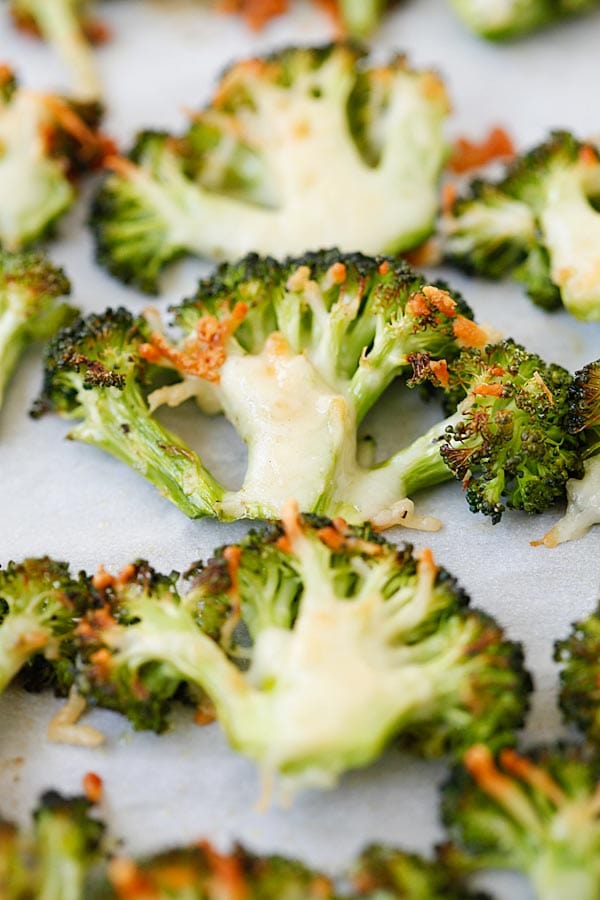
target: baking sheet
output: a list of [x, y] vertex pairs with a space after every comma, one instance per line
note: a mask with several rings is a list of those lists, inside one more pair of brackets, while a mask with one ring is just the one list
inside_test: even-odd
[[[170, 734], [134, 734], [123, 719], [107, 711], [94, 711], [87, 720], [107, 735], [105, 747], [94, 751], [50, 744], [44, 739], [47, 723], [60, 704], [48, 695], [30, 696], [13, 688], [0, 699], [0, 811], [25, 823], [40, 791], [49, 787], [75, 793], [85, 772], [93, 769], [105, 779], [104, 813], [112, 831], [134, 853], [208, 836], [224, 847], [236, 838], [259, 852], [277, 851], [300, 856], [313, 865], [339, 872], [365, 843], [379, 839], [425, 852], [442, 834], [437, 822], [437, 785], [445, 776], [445, 764], [418, 762], [391, 748], [373, 767], [347, 775], [334, 793], [304, 793], [290, 810], [256, 811], [260, 787], [254, 766], [228, 748], [216, 725], [201, 729], [192, 724], [189, 709], [177, 712]], [[206, 521], [189, 521], [134, 473], [94, 448], [63, 441], [68, 425], [51, 415], [36, 424], [24, 415], [40, 385], [40, 354], [32, 349], [11, 386], [0, 421], [0, 561], [47, 553], [93, 571], [100, 561], [112, 570], [141, 555], [159, 569], [181, 568], [245, 532], [248, 523], [225, 526]], [[481, 136], [496, 122], [507, 125], [521, 147], [542, 139], [551, 127], [568, 127], [585, 136], [600, 131], [597, 91], [600, 13], [503, 48], [484, 44], [467, 34], [441, 0], [412, 0], [388, 17], [374, 44], [378, 56], [405, 49], [415, 64], [436, 66], [446, 77], [455, 108], [447, 134]], [[437, 559], [459, 577], [475, 602], [499, 618], [512, 638], [523, 640], [537, 687], [525, 739], [536, 742], [565, 735], [556, 708], [557, 670], [551, 659], [553, 642], [567, 633], [570, 621], [594, 608], [600, 581], [600, 527], [581, 541], [551, 551], [531, 548], [528, 541], [544, 534], [558, 514], [531, 518], [508, 512], [499, 527], [470, 513], [455, 483], [417, 497], [419, 510], [442, 517], [444, 530], [429, 536], [397, 530], [390, 536], [432, 545]], [[184, 124], [183, 109], [198, 107], [208, 98], [217, 74], [230, 60], [283, 44], [322, 41], [330, 37], [329, 21], [311, 6], [298, 3], [293, 13], [257, 35], [193, 2], [129, 0], [103, 4], [102, 14], [114, 29], [114, 41], [98, 53], [109, 110], [106, 129], [127, 143], [139, 126], [178, 128]], [[574, 368], [600, 355], [600, 325], [582, 325], [563, 313], [547, 315], [533, 307], [513, 284], [490, 285], [443, 271], [472, 303], [477, 315], [546, 357]], [[53, 257], [65, 266], [74, 284], [74, 302], [89, 312], [122, 302], [137, 312], [147, 301], [95, 268], [83, 201], [60, 228], [60, 239], [51, 246]], [[243, 471], [243, 448], [226, 424], [203, 419], [186, 406], [168, 417], [222, 478], [234, 484]], [[47, 50], [12, 32], [3, 15], [0, 21], [0, 57], [17, 67], [26, 84], [64, 88], [64, 71]], [[369, 424], [379, 437], [381, 452], [391, 451], [407, 425], [403, 404], [389, 394]], [[192, 291], [198, 275], [210, 267], [190, 260], [168, 274], [160, 309]], [[488, 878], [500, 899], [523, 900], [530, 895], [516, 875]]]

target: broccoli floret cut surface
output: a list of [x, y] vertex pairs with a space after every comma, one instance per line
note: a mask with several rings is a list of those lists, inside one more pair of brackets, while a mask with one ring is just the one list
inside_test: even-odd
[[[191, 591], [180, 596], [160, 578], [140, 590], [135, 567], [131, 567], [131, 583], [120, 588], [120, 603], [89, 614], [79, 628], [84, 659], [78, 687], [96, 702], [118, 708], [140, 726], [139, 700], [153, 710], [155, 689], [159, 706], [180, 678], [204, 691], [213, 703], [218, 720], [233, 747], [255, 761], [265, 778], [277, 777], [285, 791], [308, 785], [331, 787], [345, 770], [370, 764], [395, 735], [417, 753], [427, 756], [461, 752], [475, 740], [501, 746], [511, 743], [526, 711], [530, 680], [523, 667], [521, 647], [506, 640], [500, 627], [488, 616], [468, 607], [468, 599], [449, 574], [436, 566], [429, 550], [416, 557], [409, 546], [397, 550], [368, 529], [316, 517], [300, 517], [294, 504], [289, 504], [283, 523], [249, 535], [243, 542], [220, 549], [204, 571], [197, 565]], [[240, 670], [232, 653], [233, 629], [241, 619], [253, 641], [245, 651], [250, 667]], [[213, 637], [202, 628], [205, 621], [213, 626]], [[214, 606], [220, 623], [214, 630]]]
[[502, 868], [518, 870], [529, 877], [539, 900], [563, 900], [568, 897], [595, 900], [600, 893], [600, 815], [598, 762], [578, 746], [557, 746], [520, 754], [511, 749], [502, 750], [496, 760], [488, 747], [476, 745], [465, 754], [464, 767], [455, 770], [444, 790], [443, 815], [445, 824], [472, 866], [482, 868]]
[[401, 56], [380, 67], [370, 67], [361, 51], [345, 43], [315, 48], [290, 48], [263, 58], [248, 59], [233, 66], [222, 77], [212, 103], [195, 115], [189, 129], [180, 136], [154, 132], [141, 133], [129, 158], [113, 157], [106, 161], [111, 171], [96, 197], [91, 220], [96, 239], [98, 260], [117, 277], [147, 291], [156, 291], [161, 268], [172, 259], [188, 253], [232, 261], [251, 251], [280, 256], [336, 244], [346, 251], [360, 249], [367, 253], [399, 252], [418, 245], [432, 232], [438, 207], [438, 178], [447, 152], [441, 130], [449, 106], [444, 87], [434, 73], [412, 71]]
[[600, 236], [600, 217], [597, 200], [600, 195], [600, 158], [596, 146], [578, 140], [568, 132], [554, 132], [548, 140], [511, 163], [504, 178], [497, 182], [475, 180], [469, 194], [458, 198], [444, 217], [442, 225], [447, 258], [463, 269], [490, 278], [511, 275], [523, 283], [531, 299], [545, 309], [554, 309], [562, 303], [573, 316], [588, 321], [600, 321], [600, 258], [598, 251]]
[[44, 256], [26, 252], [14, 254], [0, 250], [0, 408], [7, 384], [27, 346], [33, 341], [47, 340], [59, 329], [75, 317], [76, 311], [62, 299], [70, 292], [70, 284], [63, 271], [53, 266]]
[[64, 97], [18, 87], [10, 70], [0, 67], [0, 193], [0, 246], [14, 251], [44, 238], [60, 218], [73, 204], [76, 197], [74, 176], [99, 166], [111, 145], [98, 131], [101, 108], [95, 103], [80, 103]]
[[559, 21], [564, 18], [587, 11], [598, 5], [598, 0], [451, 0], [451, 4], [457, 14], [472, 31], [489, 40], [500, 41], [515, 38]]
[[[50, 669], [51, 679], [62, 693], [72, 684], [74, 667], [74, 650], [73, 639], [77, 617], [81, 615], [88, 598], [88, 588], [85, 577], [72, 578], [67, 564], [54, 561], [46, 557], [38, 559], [28, 559], [21, 563], [10, 562], [5, 569], [0, 569], [0, 693], [27, 663], [36, 657], [41, 657], [48, 663], [35, 674], [42, 686], [47, 682]], [[30, 680], [29, 687], [35, 687], [35, 679]]]
[[545, 546], [552, 547], [564, 542], [581, 538], [596, 524], [600, 524], [600, 360], [589, 364], [576, 373], [570, 392], [570, 411], [568, 426], [571, 433], [581, 436], [583, 443], [581, 453], [583, 460], [583, 471], [567, 483], [567, 510], [565, 516], [547, 533], [542, 542]]
[[73, 76], [74, 90], [77, 96], [85, 100], [96, 99], [100, 94], [100, 86], [95, 67], [91, 45], [95, 39], [101, 38], [104, 30], [90, 18], [91, 0], [10, 0], [10, 9], [17, 24], [25, 30], [34, 32], [47, 41], [56, 49]]

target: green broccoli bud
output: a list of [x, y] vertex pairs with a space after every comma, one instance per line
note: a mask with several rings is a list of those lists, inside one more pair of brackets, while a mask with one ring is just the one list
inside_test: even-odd
[[[476, 739], [500, 746], [511, 743], [525, 713], [531, 680], [523, 668], [520, 646], [508, 642], [492, 619], [467, 607], [468, 600], [449, 575], [435, 565], [428, 550], [417, 559], [409, 546], [398, 551], [365, 526], [354, 528], [317, 517], [301, 518], [290, 504], [283, 523], [219, 551], [189, 595], [178, 596], [173, 587], [138, 586], [135, 578], [119, 591], [117, 605], [88, 613], [78, 631], [84, 662], [78, 687], [96, 702], [117, 708], [141, 725], [136, 701], [143, 700], [149, 710], [155, 709], [153, 690], [161, 703], [179, 678], [205, 691], [232, 746], [255, 761], [266, 776], [278, 775], [285, 787], [331, 786], [345, 770], [371, 763], [396, 734], [421, 755], [461, 752]], [[243, 672], [230, 657], [233, 629], [240, 618], [253, 638], [249, 668]], [[213, 605], [229, 614], [216, 640], [202, 631], [197, 615]]]
[[73, 75], [77, 95], [86, 99], [95, 98], [100, 95], [100, 86], [95, 68], [90, 45], [91, 24], [88, 19], [89, 0], [20, 0], [10, 0], [10, 7], [17, 24], [39, 33], [41, 37], [55, 47]]
[[[181, 137], [149, 132], [140, 136], [129, 159], [111, 157], [107, 164], [112, 170], [96, 197], [91, 218], [99, 262], [122, 280], [147, 291], [156, 291], [159, 272], [168, 261], [187, 253], [232, 261], [251, 251], [279, 255], [303, 252], [306, 247], [337, 245], [349, 252], [360, 246], [366, 253], [397, 252], [419, 245], [433, 230], [438, 206], [438, 180], [446, 153], [441, 128], [449, 106], [444, 88], [432, 72], [413, 72], [399, 56], [386, 66], [368, 69], [361, 51], [343, 43], [319, 48], [291, 48], [267, 57], [247, 60], [230, 68], [221, 79], [215, 98]], [[368, 224], [363, 210], [369, 209]]]
[[540, 513], [564, 496], [568, 478], [581, 474], [580, 441], [568, 432], [569, 390], [572, 379], [567, 371], [556, 365], [549, 364], [508, 339], [479, 351], [467, 350], [450, 367], [450, 390], [458, 397], [457, 391], [465, 391], [466, 397], [459, 405], [456, 420], [447, 427], [440, 452], [447, 465], [463, 483], [470, 508], [490, 516], [494, 523], [498, 522], [506, 506], [532, 513]]
[[64, 417], [82, 419], [71, 431], [68, 437], [100, 447], [128, 464], [143, 475], [188, 515], [193, 517], [210, 514], [223, 490], [204, 468], [199, 459], [185, 444], [158, 423], [150, 414], [143, 389], [152, 374], [140, 351], [150, 334], [146, 321], [121, 308], [79, 320], [57, 334], [47, 347], [43, 391], [32, 413], [37, 416], [51, 408]]
[[52, 266], [46, 258], [38, 254], [26, 253], [13, 254], [0, 250], [0, 408], [2, 403], [6, 386], [19, 360], [29, 343], [38, 340], [47, 340], [61, 327], [75, 317], [76, 311], [65, 303], [58, 302], [61, 298], [70, 293], [70, 284], [62, 270]]
[[462, 874], [452, 868], [443, 858], [439, 857], [431, 861], [414, 854], [410, 854], [400, 850], [378, 845], [372, 845], [363, 852], [353, 867], [352, 878], [358, 897], [371, 898], [371, 900], [431, 900], [486, 900], [482, 893], [473, 893], [466, 887]]
[[555, 308], [560, 300], [571, 314], [583, 320], [600, 320], [600, 299], [599, 262], [596, 250], [600, 233], [600, 216], [594, 204], [600, 193], [600, 157], [594, 145], [580, 142], [567, 132], [555, 132], [548, 140], [511, 164], [505, 177], [496, 184], [476, 180], [470, 195], [455, 202], [443, 223], [447, 258], [462, 268], [493, 278], [509, 274], [523, 282], [531, 299], [547, 309]]
[[537, 897], [547, 900], [561, 900], [570, 896], [588, 900], [596, 900], [600, 890], [600, 839], [599, 774], [597, 761], [591, 760], [581, 747], [542, 748], [524, 755], [509, 749], [501, 751], [496, 762], [490, 748], [477, 744], [465, 754], [464, 768], [456, 769], [443, 791], [443, 820], [471, 866], [515, 869], [529, 876]]
[[17, 250], [46, 236], [57, 221], [74, 203], [76, 194], [72, 176], [98, 166], [111, 147], [97, 130], [100, 110], [97, 104], [80, 104], [62, 97], [16, 87], [16, 83], [3, 78], [4, 90], [0, 90], [0, 191], [3, 200], [0, 209], [0, 244], [9, 250]]
[[87, 597], [86, 578], [82, 574], [76, 581], [70, 576], [67, 564], [55, 562], [45, 557], [40, 559], [28, 559], [19, 564], [12, 562], [0, 572], [0, 692], [4, 689], [16, 674], [35, 656], [42, 655], [52, 669], [53, 679], [60, 691], [64, 692], [72, 684], [74, 654], [73, 635], [77, 619], [85, 605]]
[[569, 392], [570, 410], [567, 427], [572, 434], [581, 436], [583, 443], [581, 454], [583, 461], [583, 472], [575, 473], [575, 477], [567, 482], [567, 510], [565, 515], [545, 536], [541, 542], [548, 547], [554, 547], [561, 543], [582, 538], [593, 525], [600, 523], [600, 360], [589, 364], [576, 373]]
[[96, 861], [100, 859], [102, 838], [105, 827], [89, 815], [91, 804], [85, 797], [66, 798], [52, 791], [44, 795], [34, 815], [35, 823], [34, 833], [35, 887], [32, 895], [47, 900], [82, 900], [86, 895], [85, 887], [89, 870]]

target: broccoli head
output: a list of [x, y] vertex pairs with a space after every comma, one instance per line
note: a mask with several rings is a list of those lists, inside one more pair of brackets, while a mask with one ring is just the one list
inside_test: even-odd
[[600, 234], [600, 217], [595, 204], [600, 192], [600, 156], [595, 145], [581, 142], [567, 132], [555, 132], [546, 142], [514, 161], [501, 181], [494, 183], [476, 180], [469, 196], [458, 198], [444, 218], [443, 227], [446, 254], [450, 260], [465, 269], [494, 279], [509, 274], [523, 282], [531, 299], [548, 310], [562, 303], [571, 314], [583, 320], [600, 320], [600, 260], [596, 251]]
[[34, 657], [42, 655], [52, 670], [53, 679], [61, 693], [72, 683], [74, 653], [73, 636], [77, 618], [82, 612], [87, 602], [88, 594], [86, 578], [82, 575], [76, 580], [70, 576], [68, 565], [45, 558], [28, 559], [19, 564], [12, 562], [0, 572], [0, 692], [4, 689], [15, 675]]
[[465, 884], [462, 874], [455, 870], [441, 857], [431, 860], [393, 848], [373, 844], [363, 852], [353, 867], [352, 878], [357, 897], [375, 900], [486, 900], [485, 895], [469, 891]]
[[9, 250], [17, 250], [46, 236], [56, 222], [73, 204], [76, 196], [73, 176], [99, 166], [110, 144], [97, 130], [101, 110], [97, 104], [76, 102], [56, 95], [42, 93], [18, 87], [4, 66], [0, 72], [5, 89], [0, 91], [0, 194], [2, 201], [0, 208], [0, 244]]
[[87, 896], [85, 888], [90, 869], [101, 857], [104, 826], [90, 815], [92, 805], [84, 796], [64, 797], [54, 791], [49, 791], [43, 796], [34, 816], [35, 823], [34, 828], [35, 887], [32, 895], [47, 900], [80, 900]]
[[150, 131], [140, 135], [129, 159], [110, 157], [105, 163], [111, 171], [96, 197], [91, 219], [96, 238], [98, 260], [117, 277], [147, 291], [156, 291], [160, 271], [168, 261], [188, 252], [232, 261], [250, 251], [279, 255], [338, 244], [345, 251], [396, 252], [419, 245], [433, 229], [438, 206], [438, 179], [446, 153], [441, 128], [449, 106], [443, 86], [432, 72], [413, 72], [400, 56], [384, 66], [369, 69], [360, 50], [344, 43], [315, 48], [294, 48], [236, 64], [223, 75], [212, 104], [194, 116], [188, 131], [179, 137]]
[[566, 720], [575, 722], [594, 747], [600, 745], [600, 609], [572, 625], [572, 633], [565, 639], [557, 642], [555, 646], [555, 659], [562, 664], [561, 680], [560, 704]]
[[[512, 742], [526, 710], [530, 681], [523, 667], [520, 647], [507, 641], [498, 625], [485, 614], [469, 609], [467, 598], [446, 571], [437, 568], [429, 551], [415, 557], [410, 546], [397, 550], [364, 526], [351, 528], [342, 521], [300, 516], [290, 503], [283, 523], [219, 551], [201, 576], [197, 565], [192, 592], [180, 599], [170, 587], [135, 591], [135, 577], [130, 600], [122, 600], [127, 619], [115, 623], [112, 614], [88, 615], [78, 631], [93, 652], [83, 651], [81, 689], [127, 714], [136, 709], [132, 694], [152, 708], [153, 674], [162, 700], [164, 684], [173, 685], [172, 673], [205, 691], [214, 705], [218, 720], [234, 748], [253, 759], [266, 776], [279, 776], [284, 787], [331, 786], [345, 770], [369, 764], [396, 734], [421, 756], [460, 752], [476, 739], [499, 746]], [[244, 650], [251, 664], [242, 672], [231, 651], [235, 625], [242, 620], [254, 643]], [[214, 619], [207, 611], [216, 605], [224, 624], [213, 638], [201, 625]]]
[[[231, 612], [225, 599], [206, 608], [197, 592], [204, 579], [199, 575], [193, 579], [183, 601], [176, 589], [177, 573], [166, 576], [158, 574], [144, 561], [138, 560], [113, 578], [101, 569], [93, 580], [97, 594], [96, 600], [77, 626], [75, 639], [80, 655], [77, 680], [77, 691], [91, 704], [113, 709], [125, 714], [136, 728], [163, 731], [167, 726], [171, 702], [185, 681], [193, 658], [194, 633], [202, 631], [201, 642], [206, 636], [218, 640]], [[190, 685], [199, 687], [191, 677]]]
[[0, 250], [0, 407], [9, 380], [21, 356], [30, 342], [49, 339], [56, 331], [76, 315], [75, 309], [60, 300], [70, 292], [70, 284], [62, 270], [55, 267], [44, 257], [38, 254], [22, 252], [15, 254]]
[[567, 483], [567, 510], [565, 516], [547, 533], [542, 542], [545, 546], [554, 547], [563, 542], [583, 537], [593, 525], [600, 523], [600, 360], [589, 364], [576, 373], [570, 391], [570, 402], [569, 429], [573, 434], [581, 436], [584, 443], [581, 453], [583, 458], [583, 471]]
[[16, 825], [0, 818], [0, 896], [5, 900], [29, 900], [31, 893], [30, 874], [26, 860], [26, 848], [24, 839]]
[[597, 5], [597, 0], [484, 0], [451, 0], [451, 4], [457, 14], [472, 31], [489, 40], [501, 41], [520, 36], [556, 22], [565, 17], [586, 11]]
[[[486, 344], [487, 334], [470, 320], [471, 313], [462, 299], [427, 283], [404, 264], [382, 257], [374, 258], [325, 251], [281, 262], [251, 255], [237, 264], [224, 264], [213, 277], [201, 283], [196, 296], [175, 308], [175, 322], [182, 336], [177, 343], [167, 339], [153, 315], [149, 323], [121, 311], [92, 317], [58, 334], [47, 351], [45, 388], [38, 409], [51, 408], [64, 415], [83, 419], [70, 436], [102, 446], [143, 473], [189, 516], [278, 518], [283, 502], [294, 496], [304, 510], [359, 521], [380, 516], [383, 524], [401, 523], [433, 527], [437, 524], [414, 518], [409, 493], [452, 477], [434, 440], [440, 429], [427, 433], [383, 464], [368, 469], [357, 462], [357, 428], [367, 412], [395, 377], [410, 378], [414, 356], [427, 353], [433, 367], [457, 356], [465, 345]], [[248, 446], [249, 460], [242, 489], [228, 492], [206, 471], [195, 453], [163, 430], [148, 413], [166, 403], [173, 406], [195, 396], [204, 412], [224, 412]], [[160, 370], [180, 379], [174, 384], [160, 386], [145, 399], [152, 375]]]
[[150, 333], [145, 320], [121, 308], [79, 320], [57, 334], [47, 347], [44, 387], [32, 414], [38, 415], [51, 408], [64, 417], [83, 420], [71, 430], [69, 437], [103, 448], [139, 471], [190, 516], [210, 514], [220, 494], [219, 488], [194, 454], [175, 436], [165, 429], [150, 415], [143, 388], [152, 375], [148, 363], [139, 353]]
[[87, 99], [97, 98], [100, 94], [100, 88], [90, 45], [95, 40], [101, 40], [104, 34], [103, 28], [89, 18], [91, 0], [29, 0], [10, 0], [10, 10], [18, 26], [41, 37], [55, 47], [73, 75], [75, 91], [78, 96]]
[[522, 755], [511, 749], [502, 749], [496, 761], [489, 747], [476, 744], [465, 754], [464, 767], [455, 770], [444, 790], [443, 819], [473, 867], [517, 869], [528, 876], [538, 897], [544, 900], [562, 900], [567, 897], [596, 900], [600, 891], [600, 836], [599, 773], [597, 760], [590, 759], [583, 748], [572, 746], [542, 748]]
[[[568, 372], [557, 365], [548, 364], [509, 339], [480, 351], [466, 350], [443, 372], [449, 396], [458, 402], [458, 412], [446, 428], [440, 451], [447, 465], [463, 483], [470, 508], [490, 516], [494, 523], [498, 522], [506, 506], [532, 513], [540, 513], [564, 496], [566, 484], [570, 476], [581, 474], [580, 441], [568, 432], [569, 401], [572, 379]], [[440, 372], [432, 374], [425, 361], [420, 361], [418, 377], [439, 380]]]

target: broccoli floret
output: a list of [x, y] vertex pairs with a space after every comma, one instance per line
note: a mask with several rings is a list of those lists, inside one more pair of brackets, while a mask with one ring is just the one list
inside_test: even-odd
[[37, 340], [47, 340], [61, 327], [75, 317], [77, 311], [59, 299], [70, 293], [70, 284], [62, 270], [55, 267], [43, 256], [25, 252], [13, 254], [0, 250], [0, 408], [7, 384], [23, 352], [30, 343]]
[[362, 52], [347, 44], [314, 48], [291, 48], [267, 57], [245, 60], [225, 72], [212, 103], [195, 117], [188, 131], [179, 137], [153, 132], [142, 133], [128, 160], [115, 156], [106, 162], [113, 171], [96, 196], [92, 216], [99, 261], [117, 277], [147, 291], [156, 291], [159, 271], [170, 260], [187, 252], [231, 261], [251, 251], [281, 255], [337, 244], [345, 251], [396, 252], [419, 245], [432, 231], [438, 206], [438, 178], [446, 153], [441, 127], [449, 106], [444, 88], [433, 72], [413, 72], [400, 56], [381, 68], [367, 68]]
[[367, 37], [378, 27], [384, 11], [389, 4], [389, 0], [338, 0], [339, 12], [346, 32], [353, 37], [362, 38]]
[[105, 888], [93, 894], [93, 900], [106, 900], [113, 897], [141, 898], [151, 897], [157, 900], [215, 900], [219, 897], [241, 897], [254, 900], [333, 900], [334, 894], [329, 880], [298, 862], [280, 857], [258, 857], [239, 847], [229, 854], [221, 854], [205, 840], [191, 847], [168, 851], [140, 860], [117, 858], [110, 863]]
[[76, 196], [73, 176], [99, 166], [110, 145], [97, 130], [101, 109], [94, 103], [78, 103], [62, 97], [17, 87], [4, 67], [0, 73], [5, 89], [0, 91], [0, 188], [0, 244], [9, 250], [17, 250], [46, 236], [56, 222], [73, 204]]
[[[443, 459], [465, 488], [467, 501], [472, 511], [491, 516], [493, 523], [499, 522], [505, 506], [539, 514], [564, 496], [569, 476], [581, 474], [580, 444], [577, 437], [568, 433], [569, 391], [572, 381], [568, 372], [557, 365], [548, 364], [509, 339], [480, 351], [466, 350], [448, 369], [448, 393], [456, 400], [465, 397], [459, 404], [458, 412], [446, 429], [440, 451]], [[419, 372], [421, 379], [429, 373], [422, 362]]]
[[591, 759], [582, 748], [562, 746], [538, 749], [523, 755], [509, 749], [502, 750], [496, 761], [489, 747], [479, 745], [471, 748], [464, 757], [464, 768], [456, 769], [444, 790], [443, 820], [473, 866], [516, 869], [529, 876], [539, 900], [562, 900], [567, 897], [576, 897], [581, 900], [596, 900], [600, 891], [600, 840], [599, 773], [597, 760]]
[[24, 840], [17, 826], [0, 818], [0, 897], [4, 900], [28, 900], [31, 896], [31, 879], [26, 860], [26, 849]]
[[374, 900], [486, 900], [486, 896], [479, 892], [475, 893], [470, 891], [465, 884], [463, 874], [449, 866], [445, 860], [439, 857], [431, 861], [414, 854], [410, 854], [397, 849], [376, 845], [369, 847], [362, 853], [353, 869], [352, 878], [358, 897]]
[[[165, 730], [172, 701], [186, 679], [191, 662], [186, 657], [185, 646], [193, 641], [196, 630], [218, 641], [230, 614], [230, 608], [225, 599], [206, 608], [202, 600], [204, 579], [201, 574], [191, 580], [183, 601], [176, 589], [177, 573], [166, 576], [158, 574], [145, 561], [139, 560], [124, 569], [120, 576], [112, 579], [103, 572], [94, 581], [102, 586], [95, 603], [82, 619], [76, 630], [76, 640], [80, 655], [77, 680], [77, 690], [89, 703], [123, 712], [137, 729]], [[162, 654], [162, 634], [170, 633], [173, 653]], [[181, 657], [177, 654], [176, 645], [181, 639]]]
[[[47, 353], [45, 386], [39, 408], [49, 407], [64, 415], [85, 419], [70, 436], [97, 444], [141, 471], [189, 516], [215, 515], [226, 520], [244, 517], [278, 518], [283, 503], [291, 496], [298, 499], [303, 509], [358, 521], [377, 516], [419, 525], [406, 498], [412, 491], [452, 477], [429, 432], [382, 465], [366, 469], [357, 463], [357, 428], [367, 411], [396, 376], [412, 374], [412, 355], [427, 352], [432, 361], [456, 357], [466, 339], [485, 343], [487, 335], [467, 318], [471, 313], [464, 301], [426, 283], [402, 263], [383, 258], [341, 255], [337, 250], [324, 252], [282, 262], [251, 256], [236, 264], [222, 266], [212, 278], [202, 282], [196, 296], [175, 309], [176, 324], [184, 334], [179, 344], [170, 343], [160, 331], [122, 311], [93, 316], [56, 336]], [[227, 492], [203, 467], [197, 456], [150, 418], [141, 384], [159, 364], [184, 379], [149, 394], [152, 411], [165, 402], [173, 406], [193, 396], [207, 412], [223, 411], [249, 446], [249, 465], [241, 490]]]
[[45, 378], [42, 394], [33, 411], [34, 416], [52, 408], [64, 417], [83, 420], [71, 430], [69, 437], [100, 447], [125, 462], [141, 473], [190, 517], [211, 514], [223, 491], [203, 467], [198, 458], [175, 436], [161, 426], [150, 414], [143, 390], [151, 375], [151, 368], [140, 354], [140, 348], [151, 334], [144, 320], [121, 308], [79, 320], [56, 335], [46, 349]]
[[76, 94], [84, 99], [94, 99], [100, 95], [100, 87], [90, 44], [94, 37], [99, 35], [100, 31], [89, 18], [90, 0], [10, 0], [10, 9], [18, 25], [28, 31], [33, 31], [54, 46], [73, 75]]
[[575, 375], [570, 392], [570, 412], [568, 425], [571, 433], [582, 436], [584, 444], [581, 451], [583, 462], [583, 473], [576, 474], [574, 478], [567, 483], [567, 510], [565, 515], [546, 535], [541, 543], [548, 547], [554, 547], [561, 543], [583, 537], [592, 526], [600, 523], [600, 360], [587, 365]]
[[596, 250], [600, 237], [600, 216], [595, 205], [600, 191], [600, 158], [597, 149], [591, 144], [582, 143], [567, 132], [555, 132], [548, 140], [511, 164], [505, 177], [497, 183], [476, 181], [469, 195], [456, 200], [443, 222], [446, 254], [450, 260], [465, 269], [494, 279], [510, 274], [524, 284], [531, 300], [547, 309], [557, 308], [561, 301], [570, 313], [583, 320], [600, 320], [600, 259]]
[[597, 747], [600, 743], [600, 608], [596, 612], [573, 624], [572, 631], [568, 638], [557, 642], [555, 646], [555, 659], [562, 664], [560, 702], [565, 719], [575, 722], [586, 736], [592, 745]]
[[[219, 551], [191, 599], [173, 592], [132, 591], [124, 605], [131, 624], [120, 624], [110, 615], [88, 616], [83, 626], [89, 664], [83, 667], [82, 685], [99, 702], [120, 696], [121, 712], [130, 713], [129, 695], [140, 687], [140, 696], [150, 706], [151, 679], [140, 678], [142, 671], [162, 672], [173, 672], [205, 691], [214, 704], [217, 718], [234, 748], [253, 759], [266, 776], [279, 775], [286, 787], [331, 786], [345, 770], [370, 763], [395, 734], [420, 755], [461, 752], [475, 740], [484, 740], [497, 747], [512, 742], [526, 710], [530, 680], [523, 668], [520, 646], [507, 641], [498, 625], [486, 615], [470, 609], [465, 595], [447, 572], [436, 567], [429, 550], [416, 559], [410, 546], [397, 550], [365, 527], [352, 528], [339, 521], [301, 518], [291, 503], [283, 523]], [[250, 668], [243, 672], [229, 657], [232, 629], [240, 617], [253, 639]], [[215, 605], [232, 611], [218, 642], [202, 631], [194, 611]]]
[[40, 559], [28, 559], [19, 564], [12, 562], [0, 572], [0, 693], [14, 677], [34, 656], [42, 655], [53, 669], [53, 676], [59, 690], [63, 693], [73, 680], [73, 634], [77, 618], [85, 607], [88, 594], [85, 576], [80, 575], [77, 581], [70, 576], [68, 565], [45, 557]]
[[499, 41], [517, 37], [553, 23], [568, 16], [583, 12], [597, 5], [597, 0], [482, 0], [451, 0], [452, 5], [457, 14], [473, 32], [487, 39]]
[[95, 862], [101, 858], [101, 848], [104, 826], [90, 815], [91, 803], [83, 796], [67, 798], [51, 790], [44, 795], [34, 815], [35, 823], [34, 829], [35, 885], [33, 896], [50, 900], [80, 900], [87, 896], [85, 887], [89, 871]]

